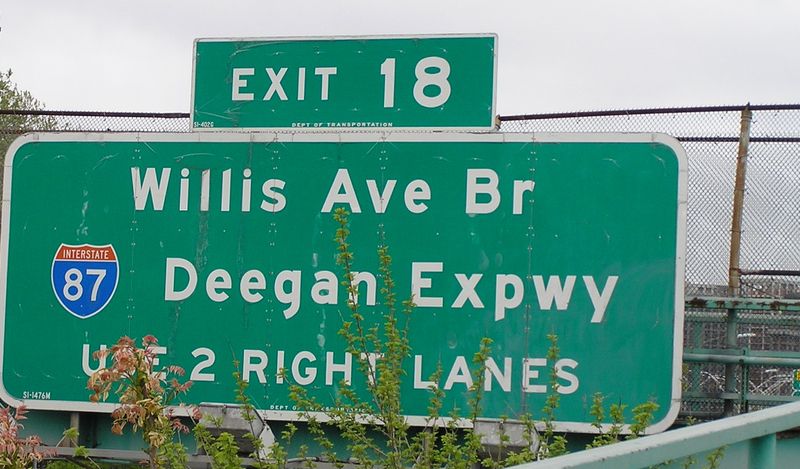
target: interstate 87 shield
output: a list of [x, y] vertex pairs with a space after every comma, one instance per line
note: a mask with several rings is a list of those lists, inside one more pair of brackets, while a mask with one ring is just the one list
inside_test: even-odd
[[[338, 332], [348, 315], [342, 270], [336, 263], [334, 210], [348, 209], [360, 308], [368, 326], [379, 324], [384, 310], [377, 246], [386, 239], [399, 300], [413, 295], [416, 307], [409, 317], [410, 354], [404, 365], [401, 408], [411, 424], [424, 424], [431, 384], [444, 391], [444, 407], [467, 409], [476, 366], [471, 360], [484, 337], [493, 341], [485, 366], [481, 416], [490, 419], [536, 417], [547, 396], [550, 372], [555, 368], [560, 398], [555, 427], [565, 431], [591, 431], [593, 394], [631, 406], [651, 400], [658, 404], [651, 432], [669, 427], [679, 410], [685, 234], [685, 156], [676, 140], [660, 134], [466, 134], [434, 133], [80, 134], [31, 134], [15, 141], [6, 158], [0, 262], [1, 393], [3, 401], [36, 409], [109, 412], [115, 405], [91, 403], [85, 386], [89, 374], [105, 364], [92, 354], [124, 337], [157, 336], [161, 364], [182, 366], [194, 383], [185, 402], [235, 402], [234, 360], [256, 405], [269, 419], [295, 419], [300, 414], [289, 396], [289, 385], [299, 384], [324, 405], [332, 405], [347, 381], [365, 401], [365, 379]], [[549, 334], [558, 337], [559, 357], [548, 358]]]
[[117, 286], [119, 269], [116, 254], [112, 245], [101, 246], [85, 245], [75, 246], [61, 244], [58, 249], [54, 258], [51, 271], [53, 288], [56, 297], [65, 310], [79, 318], [88, 318], [100, 312], [109, 302], [112, 298]]

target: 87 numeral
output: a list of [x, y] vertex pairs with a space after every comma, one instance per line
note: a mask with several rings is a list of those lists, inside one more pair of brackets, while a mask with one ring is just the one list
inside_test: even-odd
[[[65, 284], [63, 288], [64, 297], [71, 301], [75, 301], [83, 296], [84, 290], [82, 285], [83, 275], [79, 269], [75, 268], [71, 268], [65, 272]], [[94, 303], [97, 299], [97, 295], [101, 284], [106, 275], [106, 270], [102, 269], [86, 269], [86, 275], [96, 277], [92, 286], [90, 301]]]

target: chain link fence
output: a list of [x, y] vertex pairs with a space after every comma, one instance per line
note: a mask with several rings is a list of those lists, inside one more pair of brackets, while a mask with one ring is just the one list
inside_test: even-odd
[[0, 110], [0, 136], [15, 136], [25, 132], [44, 131], [95, 132], [186, 132], [191, 131], [189, 113], [162, 113], [55, 111]]
[[[508, 132], [661, 132], [677, 137], [684, 147], [688, 156], [687, 265], [686, 277], [687, 295], [724, 296], [727, 292], [731, 221], [734, 183], [742, 106], [736, 107], [692, 108], [551, 114], [501, 117], [501, 130]], [[741, 257], [741, 268], [745, 271], [769, 269], [800, 271], [800, 140], [800, 105], [752, 106], [753, 116], [748, 160]], [[768, 278], [745, 276], [743, 291], [750, 295], [791, 298], [793, 294], [800, 296], [799, 284], [791, 277]]]
[[[500, 117], [500, 131], [507, 132], [661, 132], [677, 137], [688, 154], [688, 202], [686, 276], [686, 296], [729, 297], [728, 278], [735, 171], [743, 105], [726, 107], [634, 110], [505, 116]], [[741, 250], [741, 296], [786, 299], [800, 298], [800, 105], [749, 106], [753, 113], [747, 167]], [[686, 362], [684, 366], [684, 414], [707, 418], [751, 410], [791, 399], [793, 366], [782, 364], [728, 365], [712, 362]], [[684, 346], [687, 351], [723, 350], [746, 355], [767, 352], [800, 360], [800, 313], [789, 311], [738, 311], [732, 323], [730, 310], [692, 307], [686, 311]], [[8, 143], [20, 133], [32, 131], [190, 132], [189, 114], [20, 111], [0, 110], [0, 144]], [[735, 333], [735, 346], [729, 339]]]

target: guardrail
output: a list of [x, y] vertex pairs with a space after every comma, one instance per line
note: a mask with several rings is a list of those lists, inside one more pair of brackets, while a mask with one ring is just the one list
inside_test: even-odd
[[669, 431], [659, 434], [630, 440], [604, 447], [592, 449], [537, 462], [514, 466], [518, 469], [543, 469], [570, 468], [593, 469], [644, 468], [662, 464], [675, 464], [679, 467], [685, 467], [686, 458], [720, 448], [741, 450], [731, 454], [723, 454], [720, 467], [743, 467], [757, 469], [771, 469], [790, 466], [776, 466], [777, 433], [800, 427], [800, 401], [755, 412]]

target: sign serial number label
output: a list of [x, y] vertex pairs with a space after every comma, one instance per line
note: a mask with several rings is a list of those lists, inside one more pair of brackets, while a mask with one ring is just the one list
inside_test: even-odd
[[47, 391], [25, 391], [21, 394], [23, 399], [46, 400], [51, 400], [51, 392]]

